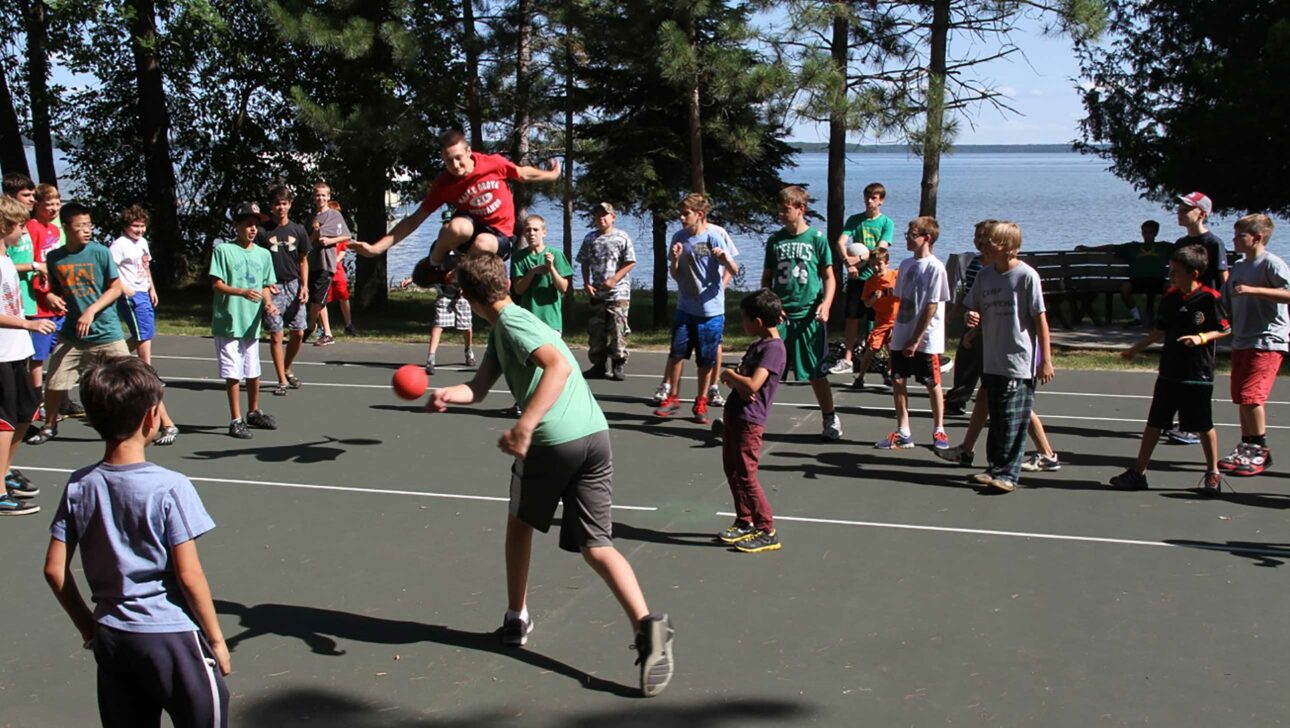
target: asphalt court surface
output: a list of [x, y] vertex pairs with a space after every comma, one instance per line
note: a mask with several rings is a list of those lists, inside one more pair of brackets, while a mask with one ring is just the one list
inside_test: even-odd
[[[845, 434], [841, 444], [820, 441], [820, 416], [807, 386], [782, 386], [767, 434], [761, 472], [785, 547], [776, 553], [743, 556], [711, 543], [710, 535], [730, 522], [731, 504], [717, 449], [699, 424], [655, 419], [645, 401], [658, 382], [662, 354], [635, 353], [626, 383], [592, 383], [613, 430], [617, 544], [636, 569], [652, 609], [671, 613], [677, 630], [677, 675], [662, 697], [634, 698], [635, 672], [628, 624], [609, 593], [578, 557], [558, 551], [554, 534], [536, 537], [529, 600], [537, 626], [526, 649], [502, 650], [494, 634], [505, 607], [502, 548], [509, 461], [494, 445], [510, 422], [501, 386], [481, 405], [432, 416], [392, 397], [388, 381], [396, 366], [423, 361], [424, 346], [342, 344], [305, 349], [297, 371], [306, 385], [283, 399], [264, 392], [263, 404], [282, 428], [243, 442], [226, 437], [226, 409], [209, 339], [163, 337], [154, 348], [169, 407], [184, 432], [175, 447], [150, 449], [152, 459], [191, 476], [218, 526], [199, 545], [232, 653], [232, 726], [551, 725], [995, 725], [1282, 725], [1290, 713], [1285, 687], [1290, 630], [1283, 618], [1290, 556], [1290, 487], [1279, 460], [1269, 475], [1231, 482], [1239, 491], [1208, 502], [1191, 493], [1202, 473], [1200, 447], [1159, 446], [1148, 492], [1119, 493], [1102, 485], [1132, 460], [1150, 400], [1151, 373], [1061, 371], [1036, 402], [1064, 466], [1060, 473], [1024, 474], [1020, 490], [1005, 496], [983, 495], [925, 448], [885, 453], [871, 445], [893, 427], [889, 393], [844, 391], [848, 377], [834, 377]], [[102, 447], [86, 424], [69, 422], [55, 442], [21, 449], [17, 461], [42, 487], [40, 514], [0, 521], [0, 543], [11, 567], [0, 597], [8, 639], [0, 655], [0, 726], [85, 725], [95, 722], [94, 664], [40, 577], [47, 529], [68, 471], [98, 459]], [[1290, 458], [1290, 390], [1282, 382], [1269, 405], [1270, 447]], [[1216, 388], [1215, 416], [1224, 452], [1239, 433], [1224, 377]], [[458, 347], [443, 347], [434, 386], [466, 381]], [[915, 413], [914, 438], [930, 442], [929, 420]], [[949, 419], [950, 440], [957, 442], [967, 419]]]

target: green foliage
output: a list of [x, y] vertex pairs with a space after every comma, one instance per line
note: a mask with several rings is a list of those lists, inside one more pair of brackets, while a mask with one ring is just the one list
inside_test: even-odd
[[1141, 189], [1147, 198], [1165, 202], [1174, 195], [1194, 189], [1206, 191], [1219, 210], [1290, 213], [1290, 197], [1283, 182], [1290, 168], [1290, 127], [1280, 109], [1290, 108], [1290, 6], [1274, 0], [1162, 0], [1152, 3], [1116, 2], [1110, 26], [1111, 42], [1103, 46], [1084, 45], [1081, 55], [1083, 74], [1093, 82], [1083, 98], [1088, 115], [1081, 123], [1084, 150], [1112, 160], [1112, 171]]

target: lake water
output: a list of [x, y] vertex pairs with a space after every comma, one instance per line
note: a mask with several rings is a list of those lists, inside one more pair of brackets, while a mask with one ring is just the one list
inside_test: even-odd
[[[1183, 235], [1172, 210], [1140, 199], [1131, 185], [1108, 173], [1104, 159], [1072, 153], [969, 153], [947, 156], [942, 160], [938, 220], [943, 231], [934, 251], [940, 257], [970, 250], [974, 223], [990, 217], [1018, 222], [1023, 232], [1023, 250], [1065, 250], [1080, 244], [1105, 244], [1139, 239], [1140, 223], [1151, 218], [1161, 223], [1161, 237], [1169, 241]], [[917, 215], [922, 160], [904, 153], [851, 154], [846, 177], [847, 214], [863, 211], [862, 190], [868, 182], [879, 181], [888, 189], [883, 211], [895, 221], [897, 234], [892, 259], [897, 263], [908, 255], [903, 246], [903, 232], [908, 221]], [[806, 186], [816, 200], [815, 209], [822, 212], [826, 193], [827, 157], [823, 152], [798, 154], [796, 168], [785, 171], [783, 178]], [[618, 226], [629, 233], [635, 243], [638, 263], [632, 274], [635, 287], [650, 288], [653, 268], [650, 220], [620, 215]], [[438, 227], [428, 223], [390, 252], [389, 271], [392, 283], [408, 275], [416, 260], [426, 255]], [[730, 230], [741, 253], [739, 260], [746, 270], [746, 288], [760, 281], [764, 238], [778, 226], [768, 219], [759, 230]], [[532, 209], [548, 221], [548, 245], [561, 246], [563, 230], [559, 200], [540, 200]], [[1233, 217], [1211, 219], [1211, 226], [1223, 240], [1230, 240]], [[574, 220], [574, 253], [592, 226], [589, 219]], [[679, 223], [669, 226], [669, 235], [679, 228]], [[823, 220], [812, 223], [824, 230]]]

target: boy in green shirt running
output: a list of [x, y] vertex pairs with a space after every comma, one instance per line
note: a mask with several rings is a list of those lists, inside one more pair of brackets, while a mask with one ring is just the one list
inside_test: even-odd
[[549, 531], [558, 502], [565, 501], [559, 547], [577, 552], [606, 583], [627, 614], [635, 630], [641, 692], [647, 697], [659, 694], [672, 677], [672, 628], [667, 614], [651, 614], [630, 563], [613, 547], [611, 514], [613, 466], [606, 419], [590, 391], [571, 352], [556, 332], [511, 300], [505, 263], [492, 252], [463, 258], [455, 271], [457, 283], [475, 313], [492, 326], [487, 349], [471, 382], [432, 391], [425, 409], [444, 413], [451, 404], [472, 404], [482, 401], [500, 376], [524, 412], [498, 442], [499, 449], [517, 459], [511, 469], [510, 504], [505, 541], [508, 606], [501, 633], [503, 645], [522, 646], [534, 626], [525, 604], [533, 529]]
[[825, 235], [806, 223], [808, 195], [800, 186], [790, 186], [781, 190], [778, 197], [779, 216], [784, 228], [771, 235], [767, 242], [761, 286], [772, 290], [781, 299], [786, 320], [779, 326], [788, 354], [787, 368], [799, 380], [809, 380], [823, 416], [823, 438], [837, 441], [842, 435], [840, 420], [835, 412], [832, 392], [824, 362], [827, 346], [827, 323], [836, 285], [831, 250]]
[[[889, 249], [894, 236], [894, 222], [880, 211], [886, 196], [885, 188], [881, 183], [873, 182], [863, 189], [865, 212], [848, 217], [835, 244], [835, 253], [845, 264], [846, 276], [844, 296], [845, 326], [845, 349], [843, 358], [836, 363], [829, 373], [840, 374], [854, 372], [853, 353], [859, 339], [860, 321], [873, 321], [872, 310], [863, 303], [863, 291], [866, 281], [873, 275], [873, 269], [866, 265], [870, 253], [880, 247]], [[853, 256], [847, 251], [851, 243], [861, 243], [865, 249], [865, 255]]]
[[547, 231], [544, 217], [530, 214], [524, 221], [523, 233], [528, 243], [527, 248], [514, 254], [511, 265], [512, 286], [519, 305], [532, 313], [558, 333], [563, 331], [562, 296], [568, 291], [573, 273], [573, 269], [561, 250], [546, 247], [544, 240]]

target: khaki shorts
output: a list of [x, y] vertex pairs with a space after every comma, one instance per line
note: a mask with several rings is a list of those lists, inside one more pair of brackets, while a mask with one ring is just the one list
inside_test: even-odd
[[49, 372], [47, 386], [48, 390], [67, 391], [78, 385], [81, 372], [98, 356], [109, 357], [130, 356], [127, 345], [123, 339], [104, 344], [92, 345], [75, 344], [64, 341], [58, 341], [48, 364]]

